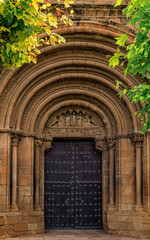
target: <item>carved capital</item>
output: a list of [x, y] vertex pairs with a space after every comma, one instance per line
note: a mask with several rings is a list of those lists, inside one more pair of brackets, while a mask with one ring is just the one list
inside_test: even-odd
[[101, 151], [105, 151], [106, 149], [106, 145], [104, 139], [95, 138], [94, 140], [95, 142], [95, 146], [96, 150]]
[[35, 149], [40, 149], [42, 144], [42, 139], [36, 139], [35, 142]]
[[116, 138], [112, 137], [108, 137], [110, 138], [106, 138], [106, 144], [108, 149], [110, 149], [115, 148], [116, 140]]
[[18, 142], [20, 138], [18, 135], [13, 135], [12, 138], [12, 143], [11, 141], [12, 146], [17, 146], [18, 144]]
[[144, 141], [144, 136], [140, 133], [135, 133], [131, 135], [131, 140], [133, 144], [137, 147], [141, 147]]
[[45, 147], [45, 151], [48, 151], [46, 152], [50, 151], [50, 150], [52, 147], [52, 142], [47, 143], [49, 142], [47, 142]]
[[52, 145], [53, 138], [51, 137], [46, 137], [43, 139], [43, 143], [41, 149], [42, 152], [47, 151], [49, 151], [51, 149]]

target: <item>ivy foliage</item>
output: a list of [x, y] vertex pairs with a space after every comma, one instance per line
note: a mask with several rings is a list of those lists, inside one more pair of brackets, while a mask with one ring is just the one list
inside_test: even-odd
[[[109, 60], [109, 65], [114, 68], [120, 64], [121, 66], [126, 65], [124, 73], [125, 77], [130, 73], [133, 75], [140, 74], [141, 77], [144, 78], [145, 82], [144, 84], [141, 84], [130, 89], [126, 87], [120, 93], [120, 97], [126, 94], [130, 100], [134, 103], [141, 102], [143, 107], [140, 113], [135, 112], [136, 115], [141, 116], [143, 123], [143, 127], [142, 132], [143, 134], [150, 129], [150, 0], [130, 0], [127, 6], [124, 8], [123, 13], [129, 20], [129, 24], [135, 27], [135, 32], [136, 36], [132, 44], [128, 43], [128, 34], [122, 34], [120, 38], [116, 38], [116, 44], [118, 45], [117, 52]], [[115, 7], [119, 6], [123, 0], [116, 0]], [[126, 47], [126, 54], [123, 54], [120, 49], [124, 46]], [[117, 81], [117, 87], [118, 89], [121, 83]]]
[[[45, 0], [0, 0], [0, 67], [7, 67], [10, 69], [15, 66], [20, 67], [24, 63], [28, 63], [32, 62], [36, 63], [37, 59], [37, 54], [40, 54], [40, 47], [44, 44], [50, 45], [48, 44], [56, 45], [56, 43], [62, 43], [66, 40], [56, 32], [54, 32], [57, 28], [59, 22], [71, 26], [72, 22], [70, 18], [73, 14], [73, 10], [70, 10], [70, 5], [73, 4], [73, 0], [57, 0], [54, 7], [49, 0], [43, 1]], [[68, 8], [68, 13], [66, 17], [62, 8]], [[46, 32], [48, 37], [42, 38], [39, 35]]]

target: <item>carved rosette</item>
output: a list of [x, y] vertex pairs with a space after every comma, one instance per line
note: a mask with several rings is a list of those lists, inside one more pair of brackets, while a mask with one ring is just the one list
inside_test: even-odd
[[142, 147], [142, 145], [144, 141], [144, 136], [140, 133], [135, 133], [131, 136], [131, 140], [133, 144], [137, 147]]

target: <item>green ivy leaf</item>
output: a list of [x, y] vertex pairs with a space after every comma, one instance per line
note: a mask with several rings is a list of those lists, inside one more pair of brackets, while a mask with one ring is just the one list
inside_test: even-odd
[[120, 38], [114, 38], [118, 41], [115, 43], [119, 46], [124, 46], [128, 38], [128, 35], [126, 34], [122, 34]]
[[115, 7], [119, 6], [120, 4], [121, 6], [122, 0], [117, 0], [115, 3]]

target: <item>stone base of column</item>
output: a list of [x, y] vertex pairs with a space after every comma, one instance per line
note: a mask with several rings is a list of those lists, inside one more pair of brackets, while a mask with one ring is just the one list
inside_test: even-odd
[[135, 206], [135, 210], [138, 211], [143, 211], [143, 206], [140, 204], [136, 204]]
[[13, 204], [11, 207], [11, 211], [18, 211], [19, 209], [17, 205], [18, 204]]
[[35, 208], [33, 208], [37, 211], [41, 211], [41, 208], [39, 204], [35, 204]]
[[115, 205], [110, 205], [108, 208], [108, 210], [115, 210]]

